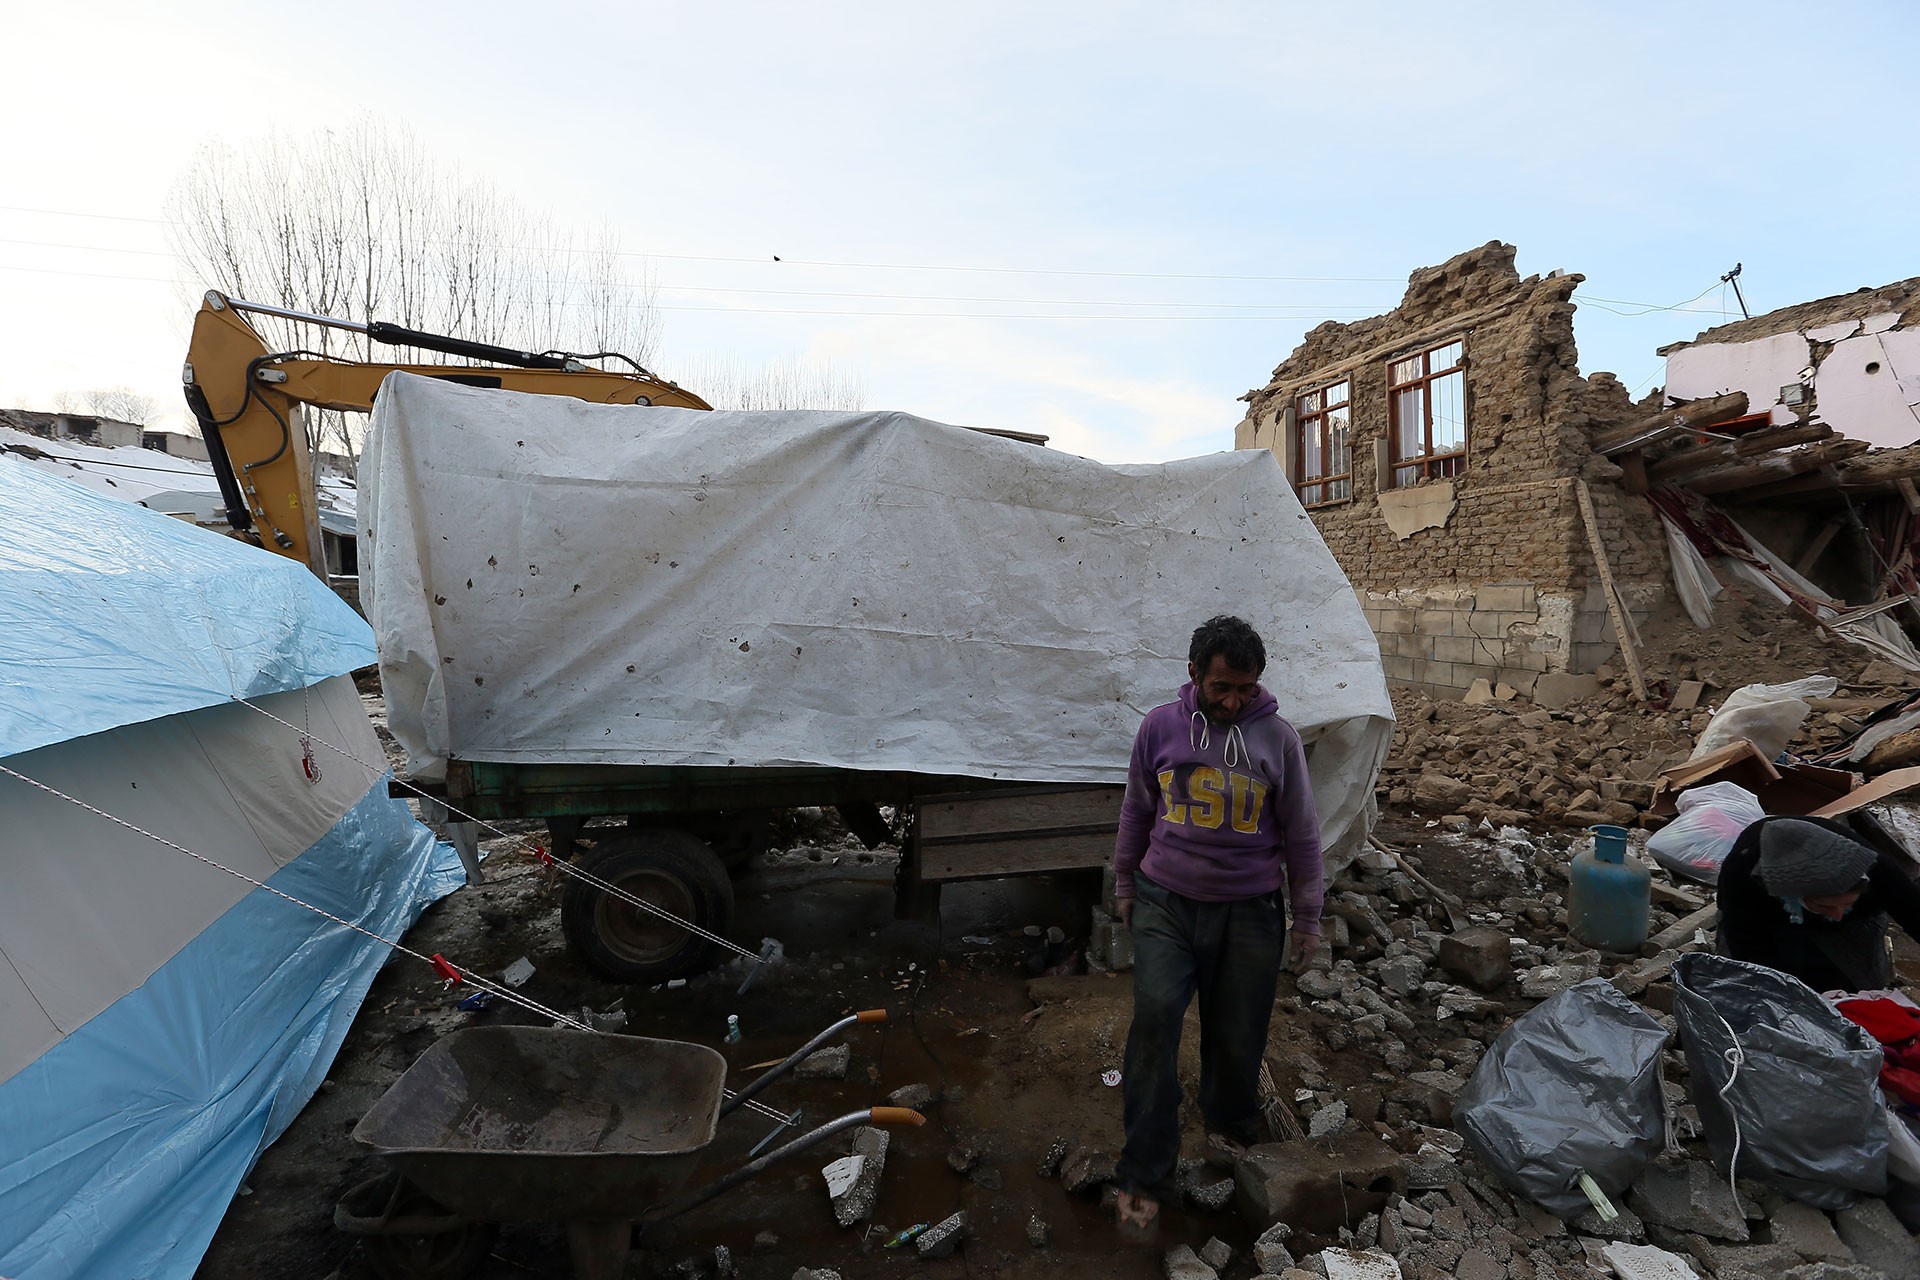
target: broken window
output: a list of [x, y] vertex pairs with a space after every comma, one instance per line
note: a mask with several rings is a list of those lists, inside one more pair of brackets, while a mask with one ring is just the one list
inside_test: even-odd
[[1393, 458], [1392, 483], [1396, 488], [1426, 479], [1458, 475], [1466, 461], [1467, 433], [1462, 341], [1456, 341], [1388, 363], [1390, 430]]
[[1345, 380], [1299, 395], [1296, 401], [1296, 474], [1293, 478], [1303, 506], [1309, 507], [1350, 500], [1351, 494], [1350, 419], [1350, 385]]

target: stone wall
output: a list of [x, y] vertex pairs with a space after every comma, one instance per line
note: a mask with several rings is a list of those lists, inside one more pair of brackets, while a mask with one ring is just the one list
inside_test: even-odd
[[[1327, 544], [1352, 582], [1380, 637], [1388, 678], [1455, 695], [1480, 678], [1529, 694], [1540, 674], [1591, 672], [1618, 652], [1578, 495], [1585, 484], [1617, 586], [1635, 614], [1652, 610], [1664, 599], [1667, 570], [1663, 534], [1643, 499], [1627, 497], [1614, 483], [1620, 471], [1591, 450], [1591, 435], [1645, 414], [1610, 373], [1582, 379], [1577, 367], [1571, 296], [1584, 277], [1566, 274], [1520, 278], [1512, 245], [1493, 242], [1412, 274], [1402, 305], [1393, 312], [1348, 324], [1327, 321], [1310, 332], [1264, 387], [1247, 394], [1248, 415], [1236, 430], [1236, 448], [1271, 448], [1297, 480], [1294, 406], [1301, 394], [1343, 379], [1350, 385], [1352, 497], [1309, 509]], [[1390, 467], [1387, 368], [1393, 360], [1457, 339], [1463, 342], [1468, 456], [1457, 475], [1394, 486]]]

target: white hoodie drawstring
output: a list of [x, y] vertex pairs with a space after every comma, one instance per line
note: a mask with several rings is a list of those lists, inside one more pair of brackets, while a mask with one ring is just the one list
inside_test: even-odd
[[[1250, 757], [1243, 732], [1237, 723], [1228, 725], [1223, 747], [1223, 761], [1228, 769], [1247, 763]], [[1210, 729], [1207, 717], [1197, 709], [1191, 714], [1189, 729], [1190, 747], [1201, 752], [1210, 748]]]

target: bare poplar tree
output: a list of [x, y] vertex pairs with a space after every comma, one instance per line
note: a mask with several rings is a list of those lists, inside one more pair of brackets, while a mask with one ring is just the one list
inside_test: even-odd
[[688, 386], [694, 387], [714, 408], [741, 410], [814, 409], [855, 411], [866, 408], [866, 392], [861, 378], [837, 370], [831, 362], [796, 359], [775, 360], [758, 367], [712, 358], [699, 362], [689, 374]]
[[125, 386], [116, 386], [76, 392], [62, 391], [53, 398], [55, 412], [85, 414], [143, 426], [152, 420], [158, 412], [158, 405], [152, 397]]
[[[239, 297], [347, 320], [376, 321], [523, 349], [616, 352], [644, 365], [658, 341], [658, 315], [651, 278], [630, 268], [611, 229], [581, 235], [493, 186], [440, 161], [413, 135], [365, 116], [347, 127], [301, 135], [276, 133], [238, 145], [209, 143], [169, 194], [169, 222], [177, 253], [202, 283]], [[252, 315], [251, 321], [277, 351], [310, 351], [341, 358], [439, 362], [449, 358], [394, 347], [371, 348], [364, 337], [334, 329]], [[309, 445], [355, 453], [357, 430], [337, 413], [307, 413]]]

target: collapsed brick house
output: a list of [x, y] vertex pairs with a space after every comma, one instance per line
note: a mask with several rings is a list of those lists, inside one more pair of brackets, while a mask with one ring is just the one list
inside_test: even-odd
[[1593, 452], [1592, 435], [1644, 416], [1611, 373], [1582, 378], [1577, 369], [1571, 295], [1584, 278], [1570, 273], [1520, 278], [1512, 245], [1493, 242], [1412, 274], [1402, 305], [1390, 313], [1352, 323], [1326, 322], [1311, 331], [1264, 387], [1250, 393], [1235, 447], [1271, 449], [1279, 456], [1325, 540], [1352, 582], [1381, 643], [1387, 678], [1457, 696], [1481, 680], [1531, 697], [1545, 681], [1592, 672], [1616, 653], [1606, 591], [1594, 554], [1596, 529], [1620, 605], [1644, 616], [1666, 599], [1668, 570], [1661, 529], [1644, 501], [1622, 502], [1618, 468]]
[[[1729, 594], [1771, 595], [1902, 665], [1920, 665], [1909, 639], [1920, 627], [1920, 445], [1867, 451], [1920, 436], [1920, 376], [1906, 310], [1920, 301], [1920, 280], [1790, 307], [1668, 346], [1668, 386], [1637, 405], [1611, 373], [1579, 375], [1572, 323], [1578, 274], [1519, 277], [1513, 245], [1493, 242], [1412, 274], [1401, 306], [1381, 317], [1317, 326], [1248, 401], [1235, 446], [1275, 451], [1312, 519], [1350, 579], [1377, 635], [1388, 680], [1458, 697], [1483, 680], [1489, 693], [1554, 701], [1590, 688], [1592, 673], [1623, 658], [1639, 694], [1657, 677], [1615, 639], [1665, 610], [1713, 626], [1713, 601]], [[1701, 576], [1675, 578], [1674, 559], [1698, 560]]]

